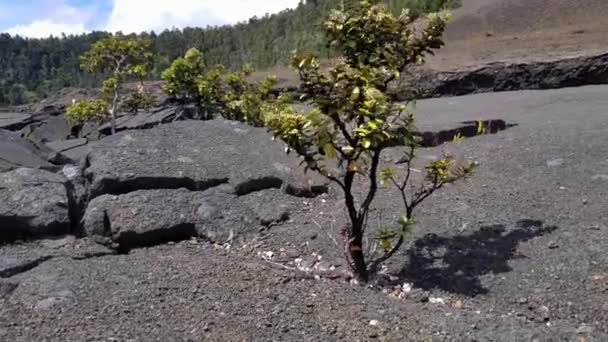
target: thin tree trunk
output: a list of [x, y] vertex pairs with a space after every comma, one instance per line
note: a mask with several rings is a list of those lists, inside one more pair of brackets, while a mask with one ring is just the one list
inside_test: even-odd
[[355, 275], [360, 282], [367, 283], [369, 279], [369, 276], [363, 250], [363, 242], [362, 229], [358, 223], [359, 227], [357, 228], [353, 227], [353, 235], [354, 235], [349, 247], [349, 253], [351, 257], [353, 263]]
[[356, 278], [360, 281], [366, 283], [369, 279], [365, 257], [363, 250], [363, 222], [355, 207], [355, 202], [352, 193], [352, 187], [355, 175], [355, 172], [351, 171], [347, 171], [345, 178], [345, 185], [344, 189], [345, 197], [345, 202], [351, 223], [348, 232], [349, 245], [348, 250], [351, 258], [353, 271]]
[[115, 60], [114, 80], [115, 81], [114, 86], [114, 94], [112, 103], [111, 114], [111, 132], [113, 136], [116, 132], [116, 112], [119, 93], [119, 88], [122, 81], [120, 74], [120, 69], [122, 64], [125, 60], [127, 56], [122, 56], [120, 60]]
[[118, 97], [118, 90], [116, 87], [114, 90], [114, 94], [111, 111], [111, 130], [113, 136], [116, 132], [116, 108]]

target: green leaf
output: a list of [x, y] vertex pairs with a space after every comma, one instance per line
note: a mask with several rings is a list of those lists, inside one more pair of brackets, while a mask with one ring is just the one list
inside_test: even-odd
[[383, 186], [387, 185], [392, 176], [395, 174], [395, 170], [391, 168], [386, 168], [381, 171], [380, 180], [380, 184]]
[[371, 141], [368, 139], [364, 139], [361, 141], [361, 145], [365, 148], [367, 149], [371, 147]]
[[485, 134], [486, 129], [485, 129], [483, 120], [479, 119], [477, 121], [477, 135]]
[[359, 97], [361, 92], [359, 87], [355, 87], [352, 92], [350, 98], [352, 100], [357, 100]]
[[330, 143], [328, 143], [323, 146], [323, 150], [326, 156], [326, 157], [331, 158], [333, 159], [335, 156], [335, 151], [334, 146]]
[[381, 239], [377, 239], [379, 247], [381, 248], [383, 252], [387, 253], [388, 252], [392, 249], [392, 245], [389, 239], [383, 238], [379, 238]]
[[361, 127], [357, 128], [355, 130], [356, 133], [359, 133], [360, 136], [365, 136], [372, 132], [371, 131], [365, 128]]
[[351, 160], [351, 161], [348, 162], [348, 166], [347, 167], [348, 171], [353, 172], [357, 172], [361, 171], [361, 164], [360, 162]]

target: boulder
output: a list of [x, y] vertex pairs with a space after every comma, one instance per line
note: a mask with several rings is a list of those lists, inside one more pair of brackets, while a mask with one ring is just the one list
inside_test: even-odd
[[0, 112], [0, 129], [3, 129], [15, 131], [19, 130], [33, 122], [33, 118], [31, 114], [24, 113]]
[[251, 210], [259, 226], [268, 227], [279, 224], [285, 221], [289, 220], [292, 208], [296, 205], [291, 201], [289, 197], [284, 194], [279, 190], [274, 189], [273, 189], [252, 193], [246, 196], [238, 197], [239, 205], [245, 206]]
[[75, 161], [79, 161], [91, 151], [91, 147], [87, 138], [81, 138], [79, 139], [61, 140], [45, 143], [46, 146], [55, 151]]
[[0, 112], [0, 129], [4, 129], [12, 131], [18, 131], [21, 135], [31, 141], [39, 142], [43, 142], [68, 139], [71, 134], [71, 129], [67, 123], [63, 115], [63, 109], [52, 106], [45, 107], [40, 111], [33, 114], [28, 112], [8, 113]]
[[[608, 53], [596, 55], [546, 61], [534, 61], [522, 63], [496, 62], [470, 68], [448, 71], [439, 71], [417, 66], [407, 73], [403, 73], [403, 79], [399, 82], [395, 82], [391, 90], [396, 100], [408, 100], [414, 97], [421, 97], [458, 96], [475, 93], [521, 90], [526, 89], [551, 89], [608, 83]], [[416, 84], [416, 91], [409, 87], [412, 84]]]
[[43, 170], [22, 168], [0, 174], [0, 240], [5, 241], [20, 237], [40, 237], [68, 233], [71, 228], [69, 207], [70, 203], [67, 185], [67, 179], [60, 175]]
[[[157, 108], [147, 112], [140, 112], [133, 114], [125, 114], [117, 118], [116, 127], [117, 132], [125, 130], [142, 129], [146, 129], [154, 127], [164, 123], [172, 122], [176, 117], [177, 111], [177, 107], [170, 107], [166, 108]], [[111, 127], [110, 122], [98, 128], [100, 133], [107, 135], [111, 135]]]
[[86, 123], [76, 126], [72, 128], [72, 136], [79, 138], [85, 138], [91, 141], [97, 141], [104, 136], [99, 132], [99, 124], [92, 122], [86, 122]]
[[44, 100], [43, 100], [38, 107], [39, 108], [36, 108], [38, 113], [42, 113], [47, 114], [51, 116], [58, 116], [62, 115], [65, 111], [67, 107], [63, 104], [49, 104], [47, 105], [43, 104]]
[[196, 219], [193, 215], [196, 211], [194, 200], [191, 195], [196, 194], [187, 190], [145, 190], [132, 192], [124, 195], [102, 195], [89, 202], [83, 220], [83, 228], [88, 236], [97, 236], [108, 237], [125, 249], [132, 247], [150, 245], [158, 241], [167, 241], [184, 239], [196, 235], [195, 226]]
[[0, 172], [8, 171], [21, 167], [37, 168], [53, 170], [58, 168], [49, 162], [56, 159], [56, 153], [45, 146], [33, 143], [21, 137], [16, 133], [0, 129]]
[[84, 230], [87, 236], [104, 238], [106, 243], [111, 242], [123, 250], [144, 246], [154, 245], [169, 241], [177, 241], [196, 236], [217, 243], [229, 243], [241, 241], [262, 228], [281, 223], [289, 218], [289, 211], [293, 205], [289, 196], [278, 190], [269, 190], [255, 193], [245, 196], [235, 196], [229, 186], [224, 185], [202, 192], [185, 189], [172, 189], [140, 190], [121, 195], [103, 195], [94, 199], [89, 203], [82, 221]]
[[311, 196], [326, 190], [326, 181], [311, 173], [304, 175], [300, 159], [292, 155], [285, 155], [283, 143], [272, 141], [271, 137], [264, 129], [252, 127], [241, 123], [218, 119], [209, 121], [182, 121], [158, 126], [154, 129], [126, 131], [100, 140], [87, 158], [85, 177], [89, 183], [89, 199], [105, 194], [122, 194], [138, 190], [153, 189], [173, 189], [184, 188], [194, 191], [202, 191], [221, 184], [230, 184], [233, 194], [244, 195], [253, 192], [268, 189], [282, 189], [291, 194], [302, 196]]
[[53, 112], [45, 112], [41, 113], [38, 113], [33, 116], [35, 120], [29, 125], [21, 130], [21, 135], [26, 136], [29, 140], [37, 142], [45, 142], [59, 140], [64, 140], [69, 138], [72, 132], [63, 115], [53, 115]]

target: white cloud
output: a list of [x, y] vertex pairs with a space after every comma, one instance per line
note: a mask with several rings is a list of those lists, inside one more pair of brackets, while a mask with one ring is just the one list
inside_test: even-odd
[[262, 16], [267, 13], [275, 13], [287, 8], [292, 8], [298, 5], [299, 0], [176, 0], [115, 0], [113, 10], [105, 30], [114, 32], [119, 31], [126, 33], [148, 31], [153, 30], [158, 32], [168, 28], [183, 28], [189, 26], [201, 26], [226, 24], [244, 21], [254, 16]]
[[[69, 0], [20, 0], [16, 2], [5, 3], [0, 0], [0, 23], [7, 23], [4, 29], [0, 29], [14, 35], [38, 38], [44, 37], [84, 33], [93, 29], [107, 30], [112, 32], [121, 31], [125, 33], [148, 31], [152, 30], [159, 32], [165, 29], [214, 25], [231, 24], [247, 20], [254, 16], [260, 17], [268, 13], [274, 13], [297, 6], [300, 0], [111, 0], [81, 1], [79, 6], [72, 5]], [[6, 17], [6, 13], [12, 13], [10, 17]], [[9, 20], [12, 18], [20, 18], [17, 20]]]
[[57, 37], [64, 33], [67, 35], [72, 34], [79, 34], [87, 31], [87, 23], [93, 18], [96, 11], [96, 7], [90, 6], [78, 7], [69, 5], [67, 0], [37, 0], [29, 4], [26, 3], [19, 6], [15, 5], [10, 9], [14, 11], [16, 15], [22, 16], [26, 12], [27, 18], [24, 23], [16, 24], [4, 30], [12, 35], [17, 35], [34, 38], [43, 38], [52, 35]]
[[38, 20], [26, 25], [18, 25], [8, 29], [7, 32], [12, 35], [18, 35], [23, 37], [38, 38], [43, 38], [51, 36], [60, 37], [62, 33], [68, 34], [78, 34], [86, 31], [83, 24], [75, 24], [61, 23], [46, 19], [44, 20]]

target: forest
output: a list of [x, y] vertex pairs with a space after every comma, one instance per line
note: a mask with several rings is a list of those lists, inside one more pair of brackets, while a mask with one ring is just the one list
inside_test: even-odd
[[[231, 69], [238, 68], [246, 63], [250, 63], [256, 68], [266, 68], [287, 63], [291, 52], [296, 49], [315, 52], [322, 57], [330, 57], [335, 54], [330, 47], [325, 45], [320, 26], [332, 9], [342, 6], [348, 6], [348, 2], [358, 0], [302, 0], [296, 8], [288, 9], [276, 14], [268, 14], [260, 18], [254, 17], [247, 22], [217, 27], [173, 29], [158, 33], [145, 32], [138, 35], [152, 39], [155, 58], [151, 79], [158, 79], [161, 72], [165, 69], [177, 58], [193, 47], [201, 51], [209, 65], [220, 63]], [[86, 34], [36, 39], [25, 38], [4, 33], [0, 33], [0, 106], [24, 104], [41, 99], [65, 87], [92, 87], [100, 81], [97, 77], [81, 71], [79, 56], [94, 42], [108, 35], [108, 32], [92, 32]], [[408, 7], [412, 14], [416, 15], [459, 6], [461, 0], [384, 0], [388, 7], [396, 13]]]

